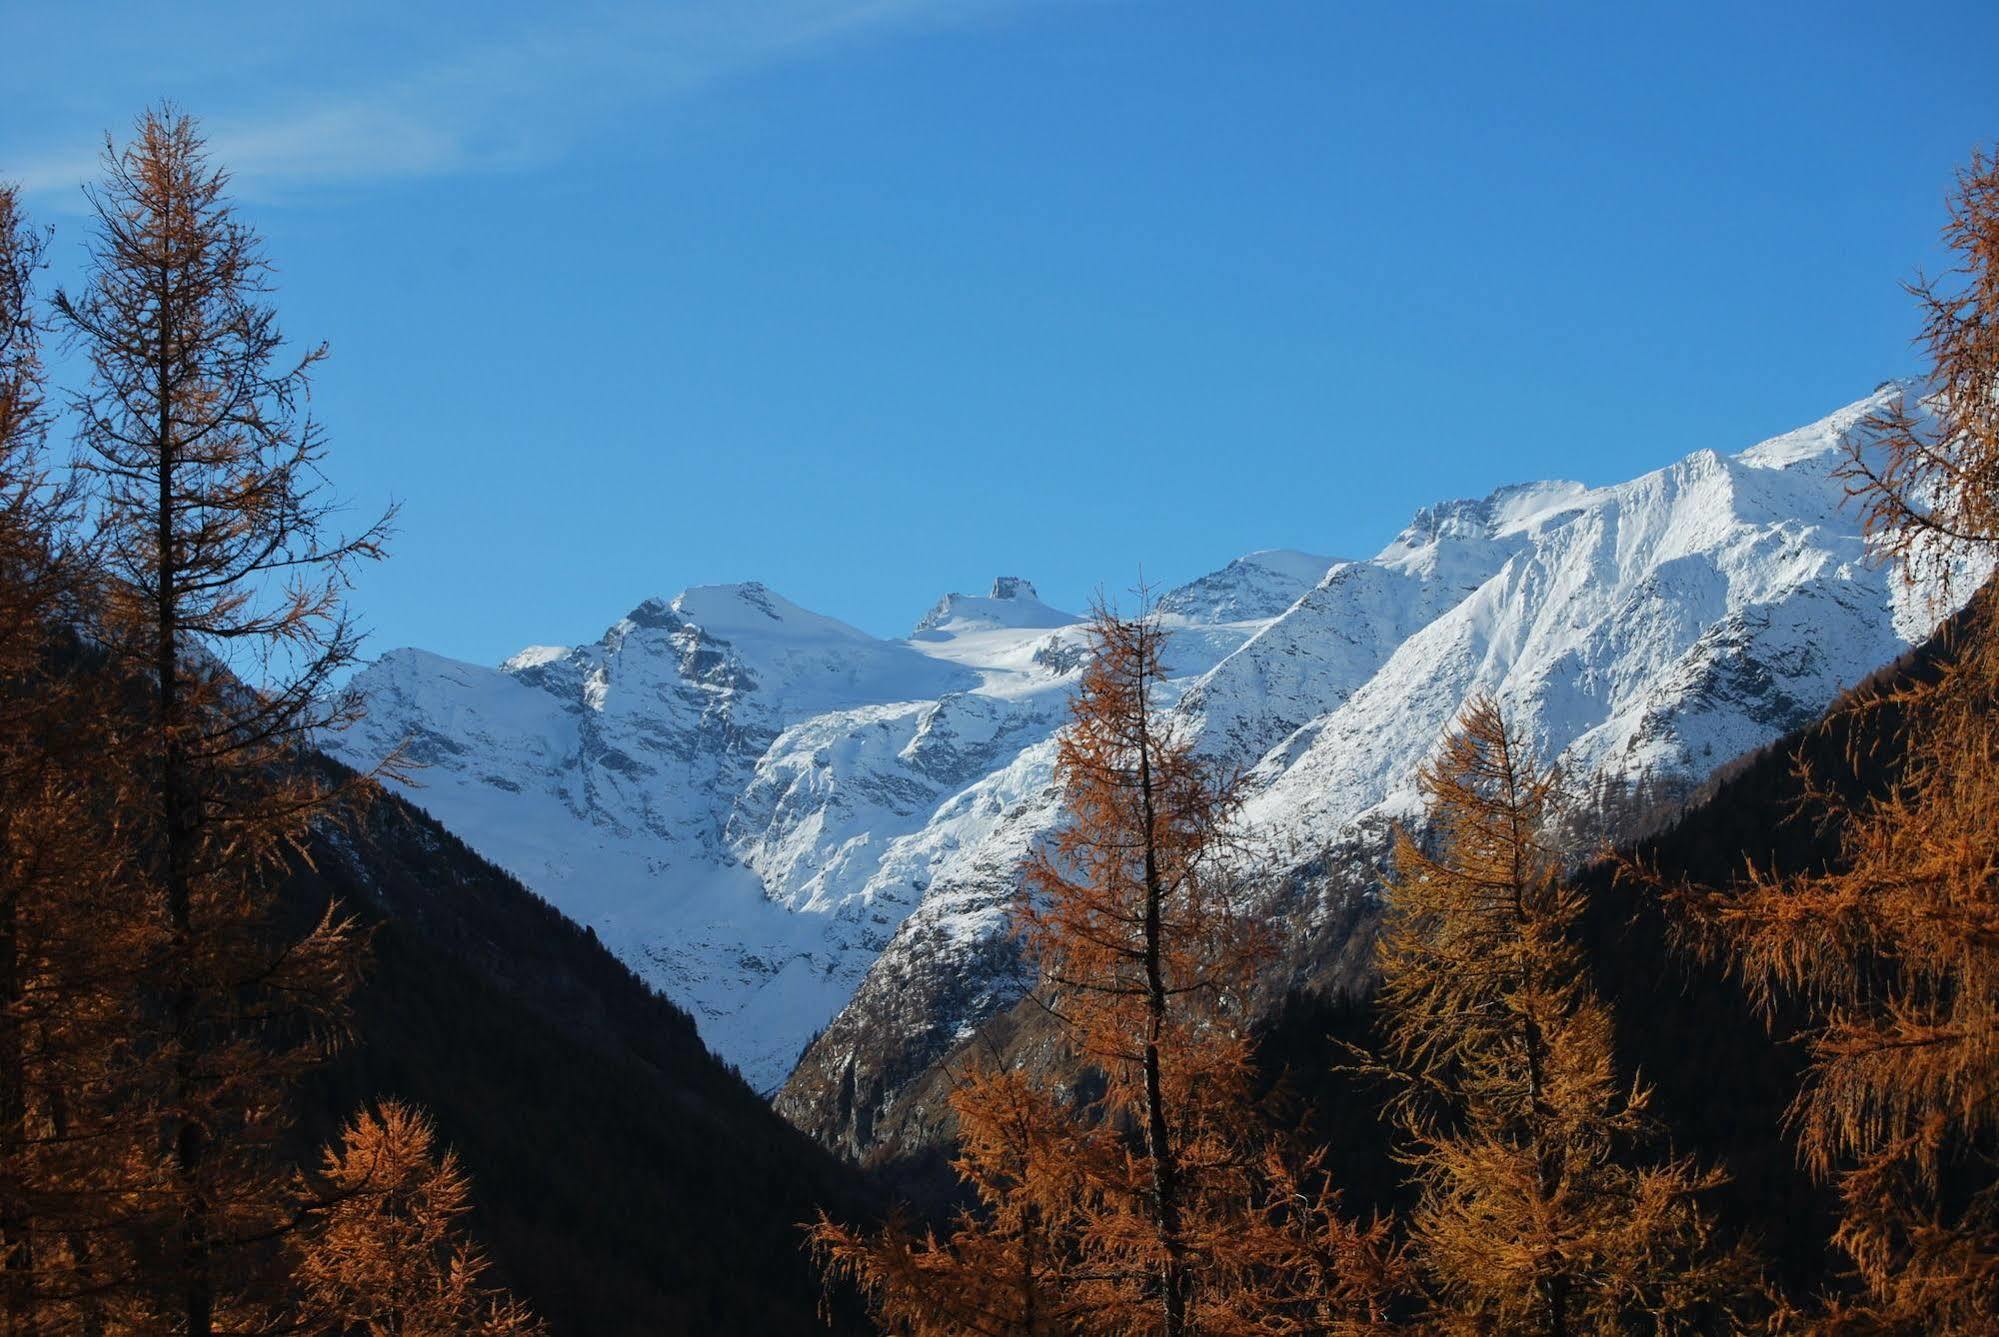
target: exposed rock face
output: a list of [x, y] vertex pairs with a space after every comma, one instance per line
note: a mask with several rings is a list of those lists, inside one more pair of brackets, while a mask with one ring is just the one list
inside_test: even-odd
[[[368, 725], [338, 743], [350, 760], [369, 761], [402, 738], [430, 766], [414, 796], [478, 849], [569, 913], [698, 1017], [706, 1039], [764, 1090], [803, 1128], [858, 1155], [880, 1141], [898, 1094], [971, 1029], [1012, 1002], [1023, 982], [1006, 923], [1021, 860], [1059, 819], [1052, 744], [1084, 653], [1076, 616], [1042, 603], [1026, 580], [1002, 576], [986, 596], [946, 595], [905, 641], [884, 641], [794, 606], [760, 585], [706, 587], [641, 604], [591, 646], [528, 649], [494, 670], [399, 650], [356, 680], [372, 706]], [[1832, 472], [1844, 437], [1888, 389], [1821, 422], [1734, 456], [1703, 451], [1631, 482], [1605, 487], [1542, 482], [1427, 508], [1374, 559], [1342, 562], [1292, 552], [1259, 552], [1164, 596], [1174, 718], [1209, 752], [1250, 772], [1249, 822], [1285, 866], [1309, 870], [1324, 850], [1413, 810], [1413, 772], [1471, 691], [1495, 693], [1544, 754], [1586, 779], [1697, 778], [1730, 757], [1773, 739], [1928, 631], [1942, 612], [1870, 560]], [[1328, 961], [1346, 952], [1356, 913], [1351, 891], [1328, 895], [1304, 878], [1273, 907], [1300, 951]]]

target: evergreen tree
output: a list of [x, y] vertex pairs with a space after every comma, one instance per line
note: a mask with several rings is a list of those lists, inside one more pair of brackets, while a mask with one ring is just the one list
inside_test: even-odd
[[1683, 1159], [1646, 1158], [1642, 1144], [1657, 1134], [1646, 1113], [1647, 1089], [1615, 1071], [1610, 1012], [1589, 987], [1587, 962], [1571, 934], [1584, 903], [1542, 834], [1558, 793], [1554, 777], [1537, 769], [1491, 699], [1476, 698], [1421, 773], [1432, 843], [1397, 832], [1388, 919], [1378, 950], [1387, 1045], [1379, 1068], [1398, 1081], [1393, 1109], [1421, 1195], [1411, 1223], [1413, 1257], [1431, 1284], [1439, 1328], [1470, 1333], [1572, 1334], [1727, 1330], [1748, 1299], [1754, 1281], [1745, 1255], [1719, 1247], [1699, 1199], [1722, 1178]]

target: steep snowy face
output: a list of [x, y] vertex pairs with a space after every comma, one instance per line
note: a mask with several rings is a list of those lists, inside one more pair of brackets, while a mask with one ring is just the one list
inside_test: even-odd
[[[1402, 639], [1362, 681], [1334, 684], [1275, 723], [1310, 716], [1282, 740], [1269, 737], [1253, 777], [1252, 822], [1307, 836], [1341, 828], [1376, 809], [1395, 816], [1415, 808], [1414, 773], [1468, 695], [1492, 693], [1545, 757], [1580, 777], [1702, 776], [1714, 766], [1816, 716], [1837, 693], [1899, 653], [1924, 626], [1904, 626], [1894, 577], [1871, 559], [1842, 506], [1843, 487], [1832, 475], [1842, 439], [1866, 406], [1844, 411], [1786, 440], [1727, 458], [1706, 450], [1630, 483], [1594, 490], [1544, 490], [1534, 499], [1500, 494], [1478, 513], [1452, 516], [1454, 554], [1405, 534], [1384, 556], [1402, 571], [1445, 573], [1469, 589]], [[1234, 657], [1259, 665], [1269, 654], [1253, 641]], [[1216, 676], [1249, 671], [1225, 661]], [[1264, 636], [1284, 636], [1282, 620]]]
[[[1839, 693], [1928, 633], [1946, 609], [1870, 559], [1834, 471], [1858, 422], [1900, 389], [1892, 386], [1815, 424], [1730, 457], [1703, 450], [1632, 482], [1597, 488], [1563, 482], [1525, 485], [1426, 509], [1371, 561], [1330, 563], [1313, 585], [1288, 592], [1304, 561], [1267, 580], [1267, 554], [1254, 555], [1160, 600], [1167, 617], [1198, 616], [1167, 657], [1195, 641], [1204, 659], [1233, 614], [1274, 610], [1182, 686], [1172, 710], [1202, 749], [1248, 771], [1247, 829], [1274, 850], [1310, 853], [1416, 809], [1415, 774], [1465, 701], [1479, 690], [1495, 695], [1544, 756], [1578, 780], [1700, 778], [1717, 765], [1815, 716]], [[898, 1092], [1018, 989], [1018, 967], [999, 936], [1021, 858], [1059, 819], [1052, 787], [1027, 795], [977, 852], [961, 855], [902, 924], [849, 1004], [807, 1054], [779, 1099], [780, 1109], [820, 1138], [862, 1154]], [[1309, 936], [1313, 907], [1291, 909], [1286, 927]]]
[[[1027, 580], [1006, 576], [984, 596], [947, 595], [906, 641], [885, 641], [801, 608], [759, 584], [702, 587], [641, 604], [589, 646], [526, 648], [494, 670], [399, 649], [355, 680], [369, 707], [365, 723], [331, 744], [347, 761], [368, 764], [400, 744], [422, 767], [412, 795], [479, 850], [580, 921], [700, 1019], [707, 1041], [763, 1090], [777, 1087], [811, 1037], [839, 1011], [904, 918], [921, 903], [950, 935], [1002, 940], [1002, 896], [1022, 851], [1055, 820], [1052, 741], [1087, 649], [1078, 617], [1043, 603]], [[1202, 581], [1208, 602], [1184, 600], [1175, 614], [1177, 683], [1191, 682], [1268, 622], [1237, 616], [1248, 607], [1281, 607], [1310, 585], [1321, 560], [1258, 557]], [[957, 887], [981, 902], [949, 913]]]

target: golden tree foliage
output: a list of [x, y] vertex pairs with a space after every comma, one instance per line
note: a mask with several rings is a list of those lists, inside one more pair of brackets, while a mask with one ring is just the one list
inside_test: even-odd
[[981, 1201], [944, 1240], [895, 1228], [868, 1237], [821, 1222], [815, 1238], [830, 1263], [859, 1279], [891, 1330], [913, 1333], [1294, 1334], [1364, 1331], [1379, 1326], [1404, 1277], [1383, 1225], [1361, 1228], [1341, 1216], [1318, 1159], [1271, 1129], [1253, 1091], [1247, 1008], [1257, 966], [1267, 957], [1265, 933], [1241, 912], [1242, 887], [1226, 859], [1235, 792], [1162, 725], [1157, 712], [1163, 633], [1153, 617], [1122, 619], [1100, 608], [1092, 624], [1093, 652], [1057, 750], [1068, 820], [1051, 846], [1029, 865], [1021, 912], [1024, 934], [1042, 972], [1041, 1000], [1061, 1021], [1080, 1058], [1102, 1078], [1100, 1095], [1066, 1095], [1019, 1073], [974, 1071], [954, 1097], [963, 1143], [958, 1167]]
[[[1751, 867], [1736, 887], [1679, 890], [1708, 948], [1726, 953], [1767, 1008], [1798, 999], [1812, 1011], [1804, 1037], [1811, 1063], [1789, 1117], [1807, 1168], [1838, 1183], [1843, 1213], [1834, 1241], [1848, 1256], [1865, 1293], [1818, 1316], [1823, 1331], [1986, 1333], [1999, 1321], [1999, 880], [1999, 653], [1992, 585], [1979, 593], [1937, 676], [1854, 701], [1850, 710], [1902, 712], [1901, 769], [1888, 793], [1857, 802], [1805, 775], [1807, 808], [1840, 833], [1841, 855], [1833, 872], [1785, 878]], [[1926, 315], [1920, 342], [1931, 364], [1921, 404], [1899, 401], [1857, 437], [1846, 472], [1873, 539], [1914, 580], [1926, 576], [1945, 590], [1959, 560], [1999, 543], [1999, 161], [1977, 153], [1959, 177], [1942, 237], [1958, 256], [1946, 279], [1909, 285]]]
[[1437, 1328], [1458, 1332], [1563, 1334], [1727, 1330], [1754, 1289], [1745, 1255], [1719, 1246], [1698, 1199], [1722, 1178], [1683, 1159], [1641, 1159], [1637, 1152], [1654, 1132], [1646, 1113], [1647, 1089], [1615, 1071], [1611, 1013], [1589, 988], [1587, 964], [1572, 932], [1584, 904], [1542, 833], [1557, 792], [1553, 775], [1539, 771], [1490, 698], [1475, 698], [1420, 775], [1430, 820], [1430, 844], [1398, 831], [1387, 921], [1379, 949], [1386, 1042], [1379, 1068], [1398, 1080], [1393, 1108], [1421, 1194], [1411, 1223], [1412, 1253], [1434, 1289]]
[[[44, 467], [49, 414], [34, 280], [44, 249], [11, 188], [0, 185], [0, 1337], [141, 1332], [297, 1331], [301, 1291], [313, 1332], [533, 1334], [540, 1325], [484, 1278], [485, 1263], [461, 1233], [469, 1188], [452, 1155], [435, 1156], [429, 1121], [398, 1104], [357, 1120], [325, 1164], [324, 1192], [301, 1204], [286, 1145], [296, 1081], [341, 1035], [359, 942], [331, 907], [316, 925], [289, 923], [277, 897], [313, 824], [341, 817], [372, 782], [327, 782], [309, 752], [318, 732], [348, 720], [353, 703], [331, 687], [357, 647], [340, 602], [349, 563], [379, 554], [382, 523], [349, 540], [329, 536], [319, 430], [302, 411], [306, 373], [323, 349], [284, 367], [257, 240], [237, 222], [192, 122], [168, 110], [143, 117], [130, 147], [108, 152], [85, 288], [54, 303], [92, 378], [73, 403], [82, 449], [78, 478]], [[303, 1219], [321, 1226], [303, 1258], [284, 1247]]]
[[1247, 1041], [1236, 1022], [1262, 936], [1236, 916], [1219, 862], [1232, 798], [1189, 750], [1162, 734], [1152, 695], [1163, 678], [1162, 631], [1149, 617], [1123, 621], [1100, 611], [1092, 627], [1094, 652], [1075, 694], [1071, 726], [1059, 739], [1057, 761], [1068, 819], [1050, 849], [1030, 864], [1023, 915], [1028, 944], [1084, 1058], [1106, 1073], [1104, 1113], [1116, 1125], [1138, 1129], [1141, 1153], [1128, 1158], [1095, 1237], [1109, 1267], [1105, 1284], [1123, 1307], [1140, 1308], [1155, 1294], [1164, 1334], [1181, 1332], [1198, 1306], [1191, 1254], [1215, 1249], [1201, 1199], [1239, 1163], [1243, 1151], [1222, 1135], [1240, 1121], [1228, 1103], [1246, 1099]]
[[1957, 260], [1941, 279], [1921, 277], [1907, 286], [1925, 315], [1918, 343], [1929, 361], [1927, 380], [1914, 402], [1906, 394], [1869, 420], [1853, 438], [1845, 472], [1850, 492], [1861, 502], [1866, 531], [1913, 579], [1928, 576], [1947, 586], [1955, 558], [1968, 548], [1999, 544], [1999, 381], [1999, 200], [1999, 159], [1977, 152], [1958, 176], [1942, 238]]
[[1093, 1302], [1079, 1244], [1094, 1191], [1082, 1164], [1109, 1155], [1106, 1131], [1076, 1118], [1054, 1094], [1017, 1071], [976, 1067], [963, 1074], [950, 1099], [960, 1134], [953, 1169], [974, 1194], [975, 1206], [959, 1213], [947, 1236], [915, 1231], [899, 1218], [873, 1233], [850, 1229], [822, 1217], [812, 1232], [813, 1247], [829, 1277], [851, 1279], [870, 1304], [885, 1331], [935, 1337], [1055, 1337], [1087, 1329]]
[[101, 1331], [132, 1272], [117, 1230], [133, 1213], [138, 1140], [126, 1089], [135, 966], [158, 948], [149, 924], [124, 912], [118, 888], [130, 864], [115, 822], [121, 783], [117, 733], [102, 706], [111, 686], [84, 663], [64, 626], [90, 604], [92, 572], [71, 538], [73, 495], [42, 463], [46, 419], [32, 278], [40, 263], [40, 241], [20, 215], [14, 191], [0, 185], [0, 1330], [11, 1335]]
[[289, 1213], [288, 1178], [276, 1153], [290, 1082], [340, 1034], [357, 947], [351, 927], [332, 910], [304, 934], [283, 930], [273, 918], [275, 886], [311, 822], [333, 812], [336, 799], [302, 755], [316, 732], [346, 720], [350, 707], [329, 685], [353, 659], [357, 639], [340, 603], [348, 565], [380, 553], [380, 524], [349, 540], [328, 535], [331, 503], [319, 495], [324, 440], [301, 404], [316, 349], [288, 367], [267, 292], [268, 263], [234, 211], [192, 120], [168, 110], [144, 115], [129, 146], [106, 149], [104, 182], [92, 192], [95, 232], [83, 288], [55, 302], [91, 371], [90, 389], [75, 404], [106, 574], [101, 642], [117, 669], [145, 690], [123, 762], [138, 779], [119, 814], [132, 854], [126, 914], [157, 923], [165, 948], [146, 964], [145, 1056], [156, 1070], [133, 1084], [153, 1097], [158, 1131], [149, 1199], [171, 1248], [159, 1262], [155, 1321], [195, 1336], [251, 1324], [274, 1303], [254, 1284]]
[[1902, 770], [1890, 792], [1856, 805], [1829, 791], [1811, 797], [1841, 824], [1841, 859], [1832, 873], [1780, 879], [1752, 867], [1738, 886], [1690, 899], [1766, 1006], [1801, 997], [1816, 1015], [1806, 1034], [1811, 1066], [1790, 1115], [1806, 1166], [1839, 1186], [1844, 1213], [1834, 1241], [1848, 1254], [1868, 1294], [1836, 1316], [1848, 1328], [1971, 1334], [1991, 1331], [1999, 1310], [1999, 1186], [1993, 1149], [1999, 1137], [1999, 646], [1987, 628], [1994, 611], [1989, 589], [1977, 601], [1975, 626], [1937, 679], [1891, 698], [1910, 714]]
[[425, 1113], [393, 1098], [352, 1118], [337, 1145], [327, 1148], [306, 1199], [319, 1220], [302, 1244], [295, 1276], [303, 1293], [302, 1318], [311, 1331], [350, 1337], [537, 1337], [544, 1329], [525, 1307], [488, 1281], [489, 1264], [464, 1232], [463, 1219], [471, 1209], [471, 1184], [451, 1149], [438, 1152], [435, 1128]]

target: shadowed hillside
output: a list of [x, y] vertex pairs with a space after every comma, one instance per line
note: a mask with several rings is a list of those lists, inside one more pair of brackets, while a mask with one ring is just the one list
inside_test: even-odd
[[691, 1017], [645, 986], [596, 941], [409, 804], [389, 797], [373, 808], [357, 831], [322, 834], [311, 871], [291, 888], [301, 909], [316, 907], [329, 890], [373, 928], [372, 961], [356, 1003], [357, 1041], [329, 1073], [313, 1080], [305, 1110], [306, 1132], [323, 1139], [358, 1101], [393, 1093], [428, 1106], [474, 1178], [477, 1232], [509, 1283], [563, 1334], [825, 1331], [814, 1312], [820, 1289], [802, 1252], [799, 1226], [820, 1204], [865, 1211], [859, 1178], [787, 1125], [702, 1046]]

